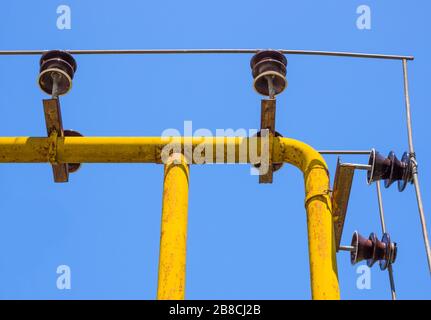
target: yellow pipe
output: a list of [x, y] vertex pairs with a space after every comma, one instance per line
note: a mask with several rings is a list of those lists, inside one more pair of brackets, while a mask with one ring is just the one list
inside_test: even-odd
[[304, 173], [305, 191], [305, 205], [307, 213], [309, 256], [310, 271], [312, 298], [318, 300], [327, 299], [332, 300], [336, 300], [340, 299], [334, 234], [331, 203], [329, 193], [329, 177], [327, 165], [321, 155], [315, 150], [309, 146], [301, 142], [292, 139], [282, 138], [280, 140], [283, 151], [285, 162], [289, 163], [299, 168]]
[[159, 263], [158, 286], [157, 299], [162, 300], [180, 300], [184, 299], [185, 291], [186, 253], [187, 228], [189, 168], [183, 155], [178, 153], [170, 156], [164, 168], [164, 176], [163, 199]]
[[[154, 137], [59, 137], [55, 142], [52, 138], [40, 137], [0, 137], [0, 163], [39, 163], [48, 162], [53, 157], [51, 153], [55, 151], [55, 158], [58, 163], [162, 163], [161, 152], [166, 145], [180, 145], [181, 151], [189, 146], [192, 152], [198, 147], [213, 151], [211, 157], [214, 163], [219, 152], [223, 156], [230, 150], [235, 150], [235, 157], [222, 160], [226, 163], [250, 163], [250, 158], [246, 151], [244, 160], [239, 157], [240, 150], [246, 150], [251, 138], [237, 137], [176, 137], [172, 138]], [[260, 151], [260, 138], [255, 138]]]
[[[213, 162], [234, 163], [251, 163], [251, 155], [248, 148], [251, 138], [233, 137], [206, 138], [196, 137], [180, 137], [169, 140], [159, 137], [61, 137], [55, 140], [48, 138], [10, 137], [2, 137], [0, 141], [0, 162], [44, 162], [71, 163], [102, 163], [106, 162], [129, 163], [135, 162], [150, 163], [162, 163], [160, 154], [163, 148], [169, 143], [181, 145], [180, 152], [186, 151], [186, 145], [190, 146], [192, 153], [203, 144], [205, 150], [212, 150], [211, 158]], [[303, 172], [305, 184], [305, 204], [307, 212], [308, 234], [312, 298], [317, 299], [339, 299], [339, 292], [335, 251], [335, 244], [332, 220], [332, 211], [329, 193], [329, 177], [326, 163], [319, 153], [309, 146], [296, 140], [285, 138], [274, 138], [272, 148], [272, 162], [277, 163], [286, 162], [296, 166]], [[261, 139], [257, 138], [257, 154], [259, 154]], [[240, 151], [246, 150], [245, 157], [239, 157]], [[234, 150], [234, 157], [229, 157], [228, 152]], [[216, 155], [221, 149], [222, 161]]]

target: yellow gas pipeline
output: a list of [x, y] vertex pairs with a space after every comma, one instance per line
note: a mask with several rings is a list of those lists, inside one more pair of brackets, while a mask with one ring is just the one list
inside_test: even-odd
[[[250, 154], [243, 160], [238, 155], [240, 150], [247, 150], [250, 138], [235, 137], [203, 138], [182, 137], [169, 141], [161, 137], [62, 137], [58, 138], [2, 137], [0, 141], [0, 163], [15, 162], [98, 163], [114, 162], [119, 163], [162, 163], [160, 153], [167, 143], [189, 144], [193, 150], [203, 143], [214, 150], [224, 150], [225, 154], [230, 150], [235, 150], [235, 158], [224, 157], [224, 162], [250, 162]], [[329, 190], [329, 175], [325, 161], [318, 152], [304, 143], [291, 139], [278, 137], [273, 139], [272, 154], [272, 161], [289, 163], [297, 167], [303, 172], [305, 185], [305, 204], [307, 215], [309, 254], [311, 285], [313, 299], [339, 299], [339, 292], [335, 246]], [[165, 175], [163, 201], [161, 246], [160, 251], [158, 299], [182, 299], [184, 296], [187, 220], [188, 188], [188, 167], [182, 156], [179, 164], [167, 163], [165, 167]], [[218, 161], [215, 151], [212, 156], [214, 162]]]

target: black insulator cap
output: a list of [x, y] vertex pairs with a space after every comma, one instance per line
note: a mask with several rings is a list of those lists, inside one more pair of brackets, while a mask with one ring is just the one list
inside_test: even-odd
[[274, 91], [274, 95], [281, 93], [287, 86], [286, 73], [287, 59], [281, 52], [273, 50], [267, 50], [261, 51], [255, 54], [251, 60], [250, 65], [252, 69], [252, 73], [254, 80], [254, 88], [260, 95], [269, 96], [270, 94], [269, 90], [268, 77], [272, 78], [273, 87]]
[[40, 60], [40, 72], [38, 81], [41, 89], [47, 94], [52, 95], [53, 93], [53, 76], [57, 74], [57, 95], [63, 95], [70, 91], [72, 84], [72, 80], [77, 69], [77, 65], [75, 60], [72, 55], [65, 51], [57, 50], [52, 50], [43, 54]]
[[405, 169], [403, 171], [402, 179], [398, 180], [398, 189], [401, 193], [402, 192], [404, 191], [408, 183], [413, 183], [413, 170], [411, 157], [410, 153], [406, 152], [405, 152], [402, 157], [401, 162], [406, 164], [405, 165]]
[[367, 174], [367, 180], [369, 184], [376, 181], [385, 180], [385, 187], [388, 188], [396, 181], [398, 182], [398, 189], [400, 192], [404, 191], [408, 183], [412, 183], [413, 179], [413, 174], [412, 161], [409, 153], [405, 152], [401, 160], [398, 159], [393, 151], [390, 152], [387, 158], [384, 157], [373, 148], [369, 160], [369, 164], [371, 167]]
[[391, 151], [387, 158], [391, 161], [391, 165], [390, 174], [389, 178], [385, 180], [385, 187], [388, 188], [396, 181], [399, 181], [403, 179], [404, 173], [406, 171], [407, 163], [403, 162], [398, 159], [393, 151]]
[[378, 260], [381, 270], [385, 270], [391, 264], [395, 262], [397, 254], [397, 244], [391, 241], [389, 234], [385, 233], [383, 236], [381, 242], [377, 237], [375, 233], [371, 233], [368, 239], [359, 234], [357, 231], [355, 231], [352, 238], [351, 245], [354, 248], [351, 252], [351, 261], [352, 265], [360, 262], [366, 259], [368, 267], [372, 267]]
[[367, 180], [369, 184], [376, 181], [389, 179], [391, 171], [391, 161], [388, 157], [387, 159], [374, 149], [372, 149], [371, 152], [368, 164], [371, 166], [371, 170], [368, 171], [367, 176]]
[[364, 260], [366, 260], [370, 259], [373, 255], [373, 244], [371, 240], [366, 238], [361, 235], [356, 231], [355, 231], [352, 238], [351, 245], [354, 249], [351, 253], [351, 264], [353, 265], [358, 263]]

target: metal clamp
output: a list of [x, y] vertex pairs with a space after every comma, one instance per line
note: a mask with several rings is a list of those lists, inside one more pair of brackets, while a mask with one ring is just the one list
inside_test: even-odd
[[332, 201], [334, 228], [336, 247], [337, 252], [342, 249], [340, 247], [341, 241], [350, 195], [355, 170], [369, 170], [371, 166], [359, 164], [342, 163], [338, 157], [331, 202]]

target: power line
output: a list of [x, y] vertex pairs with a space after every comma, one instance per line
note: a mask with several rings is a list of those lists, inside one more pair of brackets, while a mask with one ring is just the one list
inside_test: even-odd
[[[84, 55], [113, 54], [117, 55], [120, 54], [254, 54], [265, 49], [124, 49], [98, 50], [91, 49], [87, 50], [66, 50], [68, 53], [76, 55]], [[327, 51], [303, 50], [295, 50], [279, 49], [278, 51], [284, 54], [295, 55], [333, 56], [340, 57], [365, 58], [376, 59], [403, 60], [414, 60], [413, 56], [398, 55], [376, 54], [349, 52]], [[1, 50], [0, 55], [41, 55], [49, 50]]]

